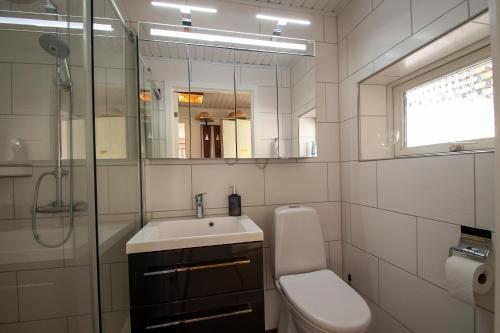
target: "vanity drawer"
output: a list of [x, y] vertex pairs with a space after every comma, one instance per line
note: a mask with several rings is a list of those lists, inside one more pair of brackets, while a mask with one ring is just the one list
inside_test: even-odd
[[181, 301], [150, 306], [131, 308], [131, 323], [132, 333], [225, 333], [263, 333], [265, 329], [264, 318], [264, 295], [263, 290], [227, 294], [185, 301]]
[[225, 245], [142, 253], [129, 255], [130, 298], [132, 307], [210, 296], [215, 295], [263, 288], [263, 255], [262, 242], [251, 242]]

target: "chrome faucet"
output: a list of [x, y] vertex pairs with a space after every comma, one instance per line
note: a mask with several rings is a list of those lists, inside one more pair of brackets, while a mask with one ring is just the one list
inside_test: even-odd
[[204, 216], [203, 199], [203, 195], [207, 193], [199, 193], [194, 196], [195, 200], [196, 218], [203, 218]]

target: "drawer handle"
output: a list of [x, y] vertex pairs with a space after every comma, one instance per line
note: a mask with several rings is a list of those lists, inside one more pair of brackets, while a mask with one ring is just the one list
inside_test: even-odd
[[202, 270], [207, 269], [220, 268], [239, 265], [252, 263], [250, 259], [243, 259], [239, 260], [228, 262], [209, 264], [204, 265], [188, 266], [175, 268], [171, 269], [147, 272], [142, 275], [146, 276], [150, 276], [161, 275], [176, 273], [191, 271]]
[[168, 327], [175, 326], [182, 324], [187, 324], [204, 321], [223, 318], [252, 313], [253, 311], [250, 305], [248, 303], [248, 309], [241, 310], [225, 313], [213, 315], [194, 318], [175, 321], [159, 324], [146, 326], [146, 330], [148, 330]]

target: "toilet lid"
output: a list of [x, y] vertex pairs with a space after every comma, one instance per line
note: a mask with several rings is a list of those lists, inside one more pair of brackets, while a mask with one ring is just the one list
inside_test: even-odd
[[282, 276], [279, 280], [282, 290], [294, 307], [309, 321], [322, 329], [339, 333], [344, 333], [363, 332], [369, 325], [371, 318], [371, 313], [367, 304], [358, 293], [333, 272], [329, 270], [321, 270], [308, 273]]

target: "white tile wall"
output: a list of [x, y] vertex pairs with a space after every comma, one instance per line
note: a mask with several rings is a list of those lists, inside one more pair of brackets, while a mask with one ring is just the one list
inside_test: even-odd
[[411, 35], [410, 0], [386, 0], [378, 7], [348, 35], [348, 53], [349, 55], [348, 68], [349, 75], [353, 73], [404, 39]]
[[475, 332], [478, 333], [489, 333], [494, 332], [494, 314], [479, 307], [477, 307], [476, 310], [476, 319]]
[[18, 273], [18, 281], [19, 303], [20, 319], [23, 321], [83, 314], [89, 314], [91, 310], [91, 303], [90, 274], [87, 266], [71, 268], [63, 268], [47, 270], [23, 271]]
[[339, 40], [342, 40], [346, 34], [353, 30], [361, 21], [364, 18], [371, 12], [372, 8], [372, 0], [352, 0], [344, 9], [341, 14], [338, 18], [338, 36]]
[[324, 32], [325, 36], [324, 38], [325, 42], [330, 43], [337, 43], [337, 17], [333, 16], [324, 16]]
[[[376, 0], [361, 7], [362, 1], [353, 0], [338, 17], [339, 63], [340, 86], [339, 91], [341, 154], [342, 234], [343, 246], [343, 273], [345, 280], [352, 271], [352, 285], [369, 300], [374, 320], [368, 332], [386, 333], [391, 332], [493, 332], [492, 321], [493, 314], [483, 309], [491, 309], [491, 293], [474, 309], [448, 296], [444, 281], [444, 262], [448, 255], [448, 248], [459, 240], [459, 224], [493, 229], [493, 154], [485, 154], [416, 158], [374, 162], [356, 162], [358, 137], [357, 118], [357, 82], [454, 27], [485, 8], [486, 0], [447, 0], [434, 2], [425, 0], [419, 1]], [[365, 122], [364, 126], [374, 129], [374, 124]], [[405, 216], [403, 224], [396, 216]]]
[[340, 161], [339, 128], [339, 123], [316, 123], [316, 138], [318, 142], [317, 148], [318, 154], [318, 158], [314, 161], [327, 162], [331, 162]]
[[14, 114], [21, 114], [42, 115], [55, 114], [55, 91], [53, 83], [55, 76], [55, 67], [50, 65], [26, 64], [14, 64], [12, 67], [12, 110]]
[[365, 251], [371, 253], [400, 267], [416, 275], [417, 265], [416, 240], [416, 218], [411, 216], [390, 212], [363, 206], [351, 205], [351, 238], [352, 244]]
[[340, 201], [341, 199], [340, 186], [340, 163], [328, 163], [328, 195], [329, 201]]
[[341, 225], [342, 233], [342, 241], [350, 243], [351, 241], [351, 208], [351, 204], [347, 202], [342, 202], [341, 208], [342, 222], [342, 227]]
[[[343, 121], [355, 117], [358, 113], [358, 82], [365, 78], [373, 73], [373, 64], [368, 64], [370, 65], [365, 66], [358, 71], [341, 82], [339, 86], [339, 94], [340, 116], [340, 120]], [[347, 60], [347, 63], [351, 61], [350, 56]]]
[[259, 169], [255, 164], [240, 164], [238, 165], [192, 165], [192, 183], [193, 193], [206, 193], [204, 203], [205, 207], [210, 208], [214, 208], [227, 207], [227, 196], [232, 193], [229, 187], [236, 184], [238, 194], [242, 196], [242, 206], [257, 206], [264, 205], [264, 170]]
[[341, 160], [344, 161], [353, 161], [358, 160], [358, 138], [357, 134], [358, 128], [358, 121], [357, 117], [355, 117], [340, 123], [340, 139], [342, 143], [340, 148]]
[[306, 205], [313, 208], [317, 211], [319, 216], [322, 230], [323, 237], [324, 241], [341, 240], [341, 206], [339, 202], [327, 202], [325, 203], [311, 203]]
[[146, 209], [149, 211], [164, 211], [173, 210], [192, 209], [191, 174], [191, 167], [187, 165], [150, 165], [146, 167], [145, 175], [146, 199]]
[[122, 310], [129, 310], [129, 286], [128, 265], [125, 261], [124, 263], [115, 263], [110, 265], [111, 271], [110, 269], [111, 288], [111, 302], [113, 311]]
[[412, 5], [412, 24], [414, 32], [419, 30], [424, 27], [462, 2], [464, 0], [443, 0], [439, 1], [425, 0], [420, 0], [418, 1], [413, 1], [411, 5]]
[[476, 210], [476, 226], [482, 229], [495, 230], [495, 210], [494, 201], [495, 197], [494, 180], [494, 172], [495, 162], [493, 153], [486, 154], [475, 154], [475, 188]]
[[139, 202], [137, 201], [138, 195], [137, 191], [140, 190], [137, 188], [138, 166], [110, 166], [108, 169], [108, 177], [110, 190], [109, 193], [109, 209], [111, 213], [126, 213], [137, 212], [139, 208]]
[[316, 82], [338, 82], [338, 76], [337, 53], [337, 45], [328, 43], [316, 43], [316, 56], [315, 60], [316, 76]]
[[342, 250], [343, 256], [343, 277], [347, 282], [349, 274], [351, 277], [351, 286], [357, 290], [363, 295], [375, 302], [378, 303], [379, 295], [379, 260], [374, 256], [344, 242]]
[[286, 163], [284, 164], [269, 164], [265, 170], [265, 179], [266, 183], [265, 192], [265, 199], [267, 204], [279, 204], [299, 202], [322, 202], [328, 200], [328, 188], [326, 180], [327, 178], [327, 165], [320, 163]]
[[377, 169], [376, 162], [350, 162], [341, 164], [341, 188], [342, 200], [344, 201], [376, 207], [377, 205]]
[[0, 219], [12, 219], [14, 216], [14, 211], [13, 190], [13, 178], [0, 178]]
[[326, 120], [329, 122], [339, 122], [339, 110], [338, 93], [339, 95], [338, 88], [338, 84], [326, 83]]
[[386, 157], [390, 157], [389, 142], [387, 135], [387, 118], [378, 116], [361, 116], [359, 122], [361, 134], [359, 139], [360, 143], [359, 152], [359, 157], [364, 160], [369, 159], [374, 159]]
[[411, 274], [381, 260], [380, 265], [380, 305], [397, 319], [416, 333], [441, 333], [445, 332], [464, 333], [469, 333], [474, 331], [474, 314], [473, 307], [449, 296], [446, 291], [424, 281]]
[[2, 310], [0, 313], [0, 323], [16, 322], [18, 319], [18, 311], [17, 288], [17, 281], [15, 272], [9, 272], [5, 273], [0, 273], [0, 307]]
[[329, 265], [330, 269], [334, 271], [338, 276], [342, 277], [343, 260], [342, 251], [342, 243], [343, 242], [339, 241], [328, 242], [329, 252]]
[[0, 66], [0, 114], [10, 114], [11, 112], [11, 65], [2, 63]]
[[474, 227], [474, 155], [461, 155], [459, 156], [432, 157], [398, 160], [382, 161], [378, 162], [378, 183], [379, 207], [410, 214]]
[[385, 53], [374, 61], [376, 71], [386, 66], [412, 51], [424, 45], [431, 39], [435, 38], [456, 26], [456, 23], [467, 19], [468, 15], [468, 4], [465, 2], [454, 8], [428, 25], [416, 32], [411, 36], [395, 46], [390, 51]]
[[362, 115], [383, 116], [387, 116], [387, 111], [386, 98], [387, 90], [385, 86], [381, 85], [360, 85], [360, 110], [359, 114]]
[[486, 0], [469, 0], [470, 8], [470, 16], [475, 15], [483, 10], [488, 8], [488, 1]]
[[410, 331], [392, 317], [385, 311], [380, 307], [365, 297], [365, 301], [366, 300], [370, 308], [372, 316], [372, 323], [368, 329], [367, 333], [410, 333]]
[[418, 276], [441, 287], [446, 289], [445, 275], [444, 266], [449, 254], [449, 248], [456, 245], [460, 237], [460, 227], [453, 224], [434, 221], [418, 218], [418, 233], [417, 237], [418, 241]]
[[348, 53], [347, 42], [347, 38], [344, 38], [343, 40], [338, 43], [338, 52], [339, 80], [342, 81], [347, 78], [348, 74]]
[[52, 319], [36, 321], [13, 323], [4, 325], [0, 325], [0, 331], [7, 333], [21, 333], [28, 332], [51, 333], [67, 333], [67, 321], [63, 318], [59, 318], [57, 319]]

